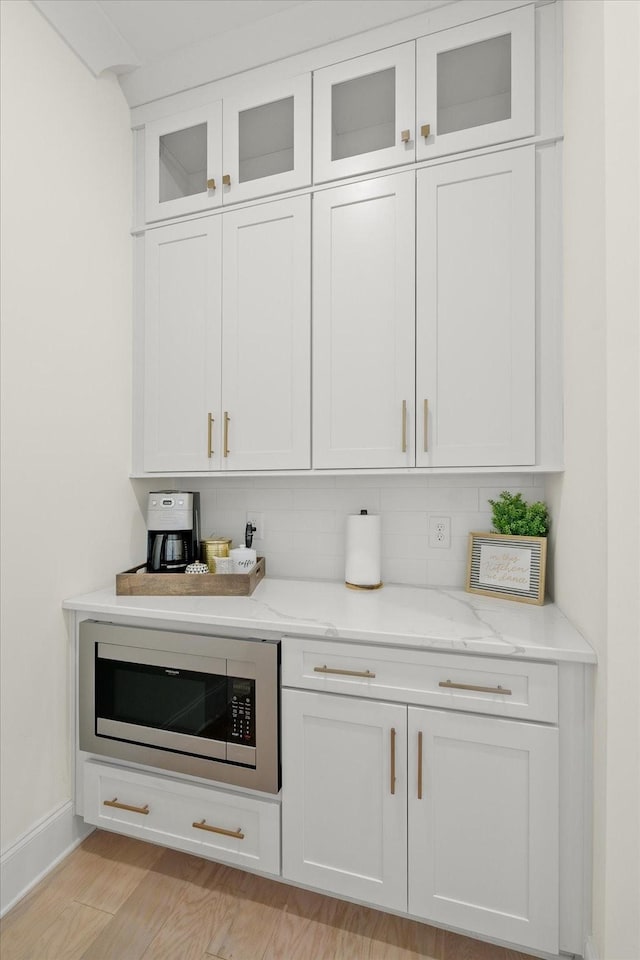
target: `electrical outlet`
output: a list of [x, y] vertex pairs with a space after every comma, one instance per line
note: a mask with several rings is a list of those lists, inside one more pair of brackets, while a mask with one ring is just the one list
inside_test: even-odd
[[264, 537], [264, 518], [262, 513], [255, 513], [249, 510], [246, 515], [246, 521], [247, 523], [251, 522], [256, 529], [253, 535], [254, 540], [262, 540]]
[[428, 543], [430, 548], [450, 548], [451, 544], [451, 522], [449, 517], [429, 516], [429, 522], [428, 531], [429, 529]]

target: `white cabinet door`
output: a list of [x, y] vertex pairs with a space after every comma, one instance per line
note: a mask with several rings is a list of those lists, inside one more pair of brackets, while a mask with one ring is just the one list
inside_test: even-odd
[[418, 436], [416, 462], [418, 466], [478, 466], [527, 465], [535, 463], [535, 158], [532, 146], [430, 167], [418, 172], [417, 373]]
[[205, 107], [183, 112], [148, 124], [145, 128], [145, 212], [147, 222], [178, 216], [219, 206], [222, 202], [222, 101], [216, 101]]
[[313, 464], [315, 468], [368, 467], [406, 467], [414, 464], [415, 234], [415, 174], [407, 172], [320, 192], [314, 196], [313, 335]]
[[424, 919], [554, 954], [558, 952], [559, 803], [558, 728], [527, 723], [410, 707], [408, 724], [409, 776], [409, 912]]
[[417, 159], [422, 160], [448, 153], [456, 152], [535, 135], [535, 7], [530, 5], [430, 35], [417, 41]]
[[406, 910], [406, 707], [396, 704], [378, 703], [286, 689], [282, 694], [283, 768], [283, 875], [286, 879], [400, 911]]
[[219, 418], [221, 346], [221, 223], [219, 217], [209, 217], [191, 222], [170, 225], [148, 231], [145, 238], [144, 407], [144, 446], [143, 465], [145, 471], [195, 471], [212, 469], [220, 460], [214, 432]]
[[223, 273], [223, 417], [227, 419], [223, 434], [222, 467], [227, 470], [309, 468], [310, 462], [310, 197], [298, 197], [225, 213], [223, 217], [224, 266]]
[[318, 70], [314, 75], [314, 110], [313, 123], [314, 145], [314, 182], [321, 182], [413, 162], [415, 158], [415, 45], [413, 41]]
[[311, 74], [307, 74], [246, 94], [224, 100], [223, 141], [224, 175], [229, 177], [229, 183], [223, 186], [224, 202], [234, 202], [308, 186], [311, 181]]

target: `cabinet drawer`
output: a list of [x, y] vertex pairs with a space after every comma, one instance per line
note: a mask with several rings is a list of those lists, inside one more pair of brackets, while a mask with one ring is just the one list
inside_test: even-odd
[[93, 761], [85, 761], [84, 769], [85, 820], [102, 828], [182, 850], [193, 854], [268, 873], [280, 874], [280, 808], [278, 803], [185, 783], [179, 781]]
[[557, 665], [401, 649], [378, 648], [347, 643], [316, 641], [287, 636], [282, 644], [282, 678], [285, 686], [431, 706], [509, 717], [555, 723], [558, 715]]

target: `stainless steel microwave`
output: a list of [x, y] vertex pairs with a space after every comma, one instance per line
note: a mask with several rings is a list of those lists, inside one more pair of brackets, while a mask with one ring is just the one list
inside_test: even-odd
[[79, 744], [82, 751], [277, 794], [280, 786], [279, 729], [280, 642], [185, 633], [88, 620], [80, 623], [79, 648]]

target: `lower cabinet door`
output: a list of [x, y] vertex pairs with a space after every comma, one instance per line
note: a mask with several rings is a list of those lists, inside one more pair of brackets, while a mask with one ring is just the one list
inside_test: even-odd
[[407, 904], [406, 831], [406, 706], [292, 690], [282, 691], [283, 768], [283, 876], [289, 880], [404, 912]]
[[427, 920], [551, 953], [558, 953], [559, 789], [557, 728], [528, 723], [410, 707], [408, 713], [409, 801], [409, 912]]
[[84, 769], [85, 820], [101, 828], [241, 867], [277, 875], [280, 871], [280, 808], [278, 803], [158, 776], [93, 761], [85, 761]]

